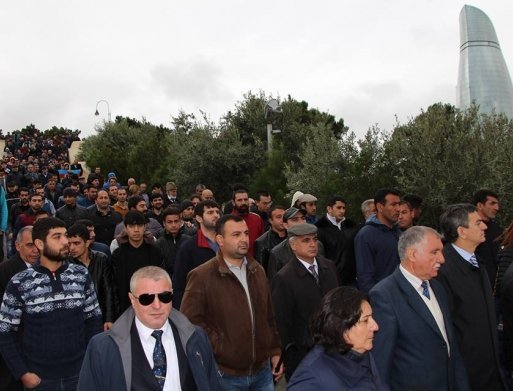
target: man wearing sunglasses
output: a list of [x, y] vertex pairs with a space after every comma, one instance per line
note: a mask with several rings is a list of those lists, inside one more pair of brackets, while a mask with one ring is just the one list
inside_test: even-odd
[[130, 297], [131, 305], [114, 324], [111, 330], [98, 335], [91, 340], [84, 359], [77, 391], [104, 390], [120, 391], [139, 390], [221, 390], [217, 369], [207, 335], [202, 329], [190, 323], [186, 317], [176, 310], [172, 310], [172, 287], [170, 277], [164, 269], [152, 265], [140, 269], [134, 273], [130, 281]]

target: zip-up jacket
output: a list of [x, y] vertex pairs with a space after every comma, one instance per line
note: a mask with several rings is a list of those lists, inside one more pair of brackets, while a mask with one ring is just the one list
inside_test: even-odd
[[209, 336], [213, 349], [215, 358], [222, 373], [231, 376], [247, 376], [252, 375], [268, 365], [270, 357], [281, 354], [280, 341], [274, 316], [269, 288], [265, 273], [260, 264], [251, 257], [247, 256], [246, 275], [251, 305], [248, 302], [248, 297], [242, 284], [226, 265], [220, 249], [215, 257], [190, 272], [187, 279], [187, 285], [181, 307], [182, 312], [189, 318], [191, 322], [204, 328]]

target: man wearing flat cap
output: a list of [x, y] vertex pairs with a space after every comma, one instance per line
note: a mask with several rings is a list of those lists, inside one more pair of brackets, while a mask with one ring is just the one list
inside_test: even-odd
[[289, 244], [295, 258], [280, 269], [272, 281], [272, 299], [279, 333], [284, 351], [284, 359], [287, 380], [288, 380], [304, 356], [308, 353], [309, 339], [308, 327], [311, 316], [319, 307], [322, 297], [329, 291], [339, 286], [338, 276], [335, 265], [332, 261], [318, 255], [317, 226], [305, 223], [301, 223], [288, 228]]
[[83, 207], [77, 204], [77, 192], [69, 187], [64, 189], [63, 193], [64, 205], [57, 210], [55, 216], [65, 222], [67, 229], [72, 225], [78, 220], [87, 218], [88, 214], [86, 208]]
[[306, 222], [310, 224], [315, 224], [319, 218], [316, 214], [317, 208], [317, 203], [318, 199], [314, 195], [310, 194], [302, 194], [298, 199], [299, 207], [307, 212], [306, 217]]
[[[279, 270], [286, 264], [296, 258], [287, 239], [285, 239], [271, 250], [271, 255], [270, 253], [267, 269], [267, 276], [269, 281], [271, 281]], [[306, 220], [306, 210], [292, 207], [287, 209], [283, 215], [283, 224], [287, 231], [294, 226], [300, 224], [304, 224]], [[322, 255], [324, 255], [324, 248], [319, 241], [319, 244], [318, 252]]]

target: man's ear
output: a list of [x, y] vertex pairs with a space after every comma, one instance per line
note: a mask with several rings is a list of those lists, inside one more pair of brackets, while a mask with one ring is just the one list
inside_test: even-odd
[[44, 248], [44, 242], [40, 239], [35, 239], [34, 242], [34, 244], [38, 250], [42, 251]]

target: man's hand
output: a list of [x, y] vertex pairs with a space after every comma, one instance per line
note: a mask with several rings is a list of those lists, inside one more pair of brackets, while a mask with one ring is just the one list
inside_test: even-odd
[[103, 325], [104, 332], [105, 331], [110, 330], [112, 328], [113, 324], [112, 322], [105, 322]]
[[277, 382], [278, 381], [279, 381], [284, 372], [284, 366], [282, 362], [280, 364], [280, 355], [276, 355], [271, 357], [271, 364], [272, 374]]
[[41, 378], [36, 374], [34, 373], [28, 372], [21, 376], [21, 380], [25, 388], [30, 389], [37, 387], [41, 382]]

